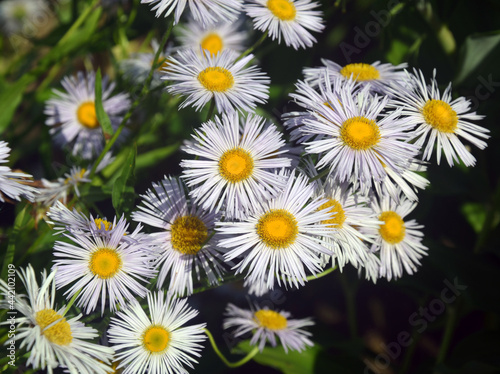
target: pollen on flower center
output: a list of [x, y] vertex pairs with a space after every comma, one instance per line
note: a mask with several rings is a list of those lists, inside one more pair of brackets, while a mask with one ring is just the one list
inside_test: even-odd
[[[69, 345], [72, 341], [72, 335], [71, 328], [68, 322], [60, 315], [52, 309], [45, 309], [37, 312], [35, 316], [35, 319], [42, 332], [41, 332], [50, 342], [58, 345], [65, 346]], [[46, 329], [47, 326], [52, 325], [52, 326]], [[52, 324], [57, 321], [60, 321], [54, 324]]]
[[225, 68], [219, 67], [208, 67], [199, 73], [198, 79], [203, 86], [208, 90], [214, 92], [224, 92], [228, 90], [233, 87], [234, 83], [234, 78], [231, 72]]
[[286, 210], [280, 209], [272, 209], [261, 216], [256, 226], [257, 233], [262, 241], [268, 246], [275, 249], [285, 248], [294, 243], [298, 234], [298, 225], [294, 216]]
[[293, 2], [289, 0], [267, 0], [267, 7], [272, 13], [276, 17], [283, 21], [290, 21], [296, 19], [296, 8]]
[[98, 218], [96, 219], [94, 219], [94, 221], [98, 229], [101, 230], [103, 227], [105, 231], [110, 231], [108, 230], [112, 229], [112, 223], [106, 220], [105, 220]]
[[259, 309], [254, 315], [256, 320], [261, 326], [271, 330], [281, 330], [287, 327], [287, 320], [284, 316], [277, 312], [270, 310]]
[[148, 328], [144, 333], [142, 337], [142, 341], [144, 346], [149, 352], [154, 353], [160, 353], [164, 351], [168, 347], [170, 339], [170, 332], [163, 327], [154, 325]]
[[344, 122], [340, 130], [340, 136], [344, 143], [354, 150], [365, 150], [370, 148], [378, 143], [381, 137], [379, 128], [375, 121], [362, 117], [353, 117]]
[[202, 49], [207, 50], [209, 51], [211, 55], [215, 55], [223, 50], [223, 46], [224, 46], [222, 38], [217, 34], [215, 33], [209, 33], [209, 34], [205, 36], [201, 42], [201, 45]]
[[182, 216], [177, 218], [171, 226], [171, 242], [174, 249], [184, 254], [190, 255], [194, 255], [200, 251], [204, 242], [205, 242], [208, 236], [208, 231], [206, 226], [202, 220], [195, 216]]
[[65, 179], [64, 183], [68, 185], [71, 181], [78, 182], [82, 179], [84, 178], [84, 174], [85, 174], [87, 170], [84, 168], [83, 168], [77, 173], [76, 173], [69, 177]]
[[380, 74], [378, 70], [370, 64], [362, 63], [352, 63], [354, 64], [349, 64], [345, 66], [340, 70], [340, 74], [348, 79], [352, 76], [352, 78], [357, 81], [364, 81], [375, 80], [380, 78]]
[[108, 248], [100, 248], [91, 254], [89, 264], [89, 268], [91, 272], [99, 278], [103, 279], [107, 279], [111, 278], [116, 275], [122, 266], [122, 260], [120, 256], [116, 250]]
[[458, 121], [457, 113], [453, 110], [449, 104], [441, 100], [429, 99], [425, 104], [422, 111], [425, 121], [438, 131], [445, 133], [454, 133], [456, 129]]
[[80, 124], [90, 129], [95, 129], [100, 125], [97, 119], [96, 111], [94, 102], [85, 102], [80, 105], [77, 110], [77, 118]]
[[252, 175], [254, 164], [252, 156], [246, 151], [240, 148], [234, 148], [224, 153], [219, 160], [218, 165], [219, 174], [226, 180], [232, 183], [239, 182], [248, 178]]
[[345, 216], [345, 212], [341, 204], [337, 200], [329, 199], [326, 203], [322, 204], [317, 210], [322, 210], [328, 208], [332, 208], [328, 211], [331, 215], [331, 218], [327, 220], [322, 221], [323, 224], [328, 224], [335, 228], [342, 228], [343, 223], [344, 223], [346, 218]]
[[379, 232], [383, 239], [387, 242], [391, 244], [396, 244], [400, 242], [404, 239], [405, 235], [405, 227], [404, 222], [400, 215], [393, 211], [384, 211], [379, 215], [379, 220], [385, 223], [380, 227]]

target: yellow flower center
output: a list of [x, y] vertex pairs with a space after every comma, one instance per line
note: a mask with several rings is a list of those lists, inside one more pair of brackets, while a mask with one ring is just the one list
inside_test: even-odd
[[267, 310], [259, 309], [254, 315], [256, 320], [261, 326], [271, 330], [281, 330], [287, 327], [287, 320], [284, 316], [277, 312], [271, 310]]
[[102, 279], [107, 279], [111, 278], [116, 275], [122, 266], [122, 260], [120, 256], [116, 250], [108, 248], [100, 248], [91, 254], [89, 264], [89, 268], [92, 273], [98, 277]]
[[219, 160], [218, 165], [219, 174], [226, 180], [232, 183], [239, 182], [248, 178], [252, 175], [254, 164], [252, 156], [246, 151], [240, 148], [234, 148], [224, 153]]
[[75, 174], [71, 177], [66, 178], [64, 182], [65, 184], [69, 184], [72, 181], [78, 182], [79, 180], [83, 179], [84, 175], [86, 171], [85, 167], [84, 169], [83, 167], [79, 172]]
[[256, 226], [257, 233], [262, 241], [268, 246], [275, 249], [285, 248], [294, 243], [298, 234], [298, 225], [294, 216], [286, 210], [280, 209], [273, 209], [262, 215]]
[[218, 34], [214, 33], [209, 33], [209, 34], [205, 36], [201, 42], [201, 45], [202, 49], [207, 50], [209, 51], [211, 55], [215, 55], [223, 50], [224, 44], [222, 39]]
[[99, 122], [98, 122], [95, 108], [95, 104], [92, 102], [86, 102], [81, 104], [77, 110], [77, 118], [80, 124], [90, 129], [94, 129], [99, 126]]
[[340, 130], [340, 136], [344, 143], [354, 150], [366, 150], [377, 144], [381, 137], [379, 128], [375, 121], [362, 117], [353, 117], [344, 122]]
[[[37, 312], [35, 316], [36, 323], [39, 325], [43, 335], [52, 343], [62, 346], [68, 346], [72, 341], [72, 335], [71, 328], [68, 322], [60, 315], [52, 309], [45, 309]], [[47, 329], [45, 328], [56, 321], [59, 321]]]
[[143, 345], [149, 352], [154, 353], [162, 353], [168, 347], [170, 339], [170, 332], [161, 326], [157, 326], [153, 325], [148, 328], [144, 333], [142, 337]]
[[171, 226], [171, 242], [174, 249], [184, 254], [190, 255], [194, 255], [200, 251], [204, 242], [205, 242], [208, 236], [208, 231], [206, 226], [202, 220], [195, 216], [182, 216], [177, 218]]
[[225, 92], [234, 86], [234, 78], [231, 72], [225, 68], [219, 67], [208, 67], [199, 73], [198, 78], [199, 82], [208, 90], [214, 92]]
[[344, 210], [341, 204], [337, 200], [329, 199], [326, 203], [322, 204], [317, 210], [322, 210], [328, 208], [332, 208], [328, 211], [331, 215], [331, 218], [327, 220], [322, 221], [323, 224], [328, 224], [335, 228], [341, 228], [346, 219]]
[[272, 13], [276, 17], [283, 21], [290, 21], [296, 19], [296, 8], [293, 2], [289, 0], [267, 0], [267, 7]]
[[101, 230], [103, 227], [105, 231], [110, 231], [108, 230], [112, 229], [112, 223], [106, 220], [105, 220], [98, 218], [96, 219], [94, 219], [94, 221], [98, 229]]
[[429, 99], [425, 104], [422, 111], [425, 121], [438, 131], [445, 133], [454, 133], [456, 129], [458, 121], [457, 113], [453, 110], [449, 104], [441, 100]]
[[404, 222], [400, 216], [400, 215], [393, 211], [385, 211], [380, 214], [379, 219], [385, 223], [380, 227], [379, 232], [383, 239], [387, 242], [391, 244], [396, 244], [400, 242], [404, 239], [405, 235], [405, 227]]
[[359, 81], [364, 81], [375, 80], [380, 78], [380, 74], [378, 70], [370, 64], [362, 63], [352, 63], [354, 64], [349, 64], [345, 66], [340, 70], [340, 74], [347, 78], [351, 78], [351, 74], [353, 79]]

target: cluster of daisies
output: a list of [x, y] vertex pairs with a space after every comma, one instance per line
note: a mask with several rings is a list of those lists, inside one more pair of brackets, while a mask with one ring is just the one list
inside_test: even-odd
[[[78, 184], [91, 182], [91, 175], [114, 161], [110, 153], [103, 157], [105, 141], [95, 108], [96, 73], [88, 72], [62, 79], [63, 91], [57, 90], [46, 104], [47, 123], [55, 142], [89, 164], [86, 168], [76, 167], [57, 181], [41, 180], [41, 188], [35, 189], [28, 175], [0, 166], [0, 200], [26, 198], [48, 207], [48, 221], [63, 239], [55, 242], [52, 272], [43, 272], [40, 286], [31, 267], [18, 271], [28, 293], [16, 299], [16, 308], [24, 315], [19, 321], [18, 337], [30, 353], [27, 364], [51, 372], [57, 365], [72, 372], [103, 373], [121, 369], [126, 373], [183, 373], [197, 361], [205, 338], [205, 323], [186, 325], [199, 314], [182, 298], [196, 293], [196, 286], [211, 287], [223, 284], [226, 277], [242, 279], [249, 293], [260, 297], [276, 287], [297, 288], [325, 272], [352, 264], [367, 280], [392, 279], [416, 272], [427, 249], [422, 243], [422, 226], [408, 217], [418, 203], [418, 191], [428, 186], [424, 171], [434, 153], [439, 164], [443, 154], [450, 167], [459, 162], [472, 167], [476, 160], [462, 139], [483, 150], [489, 131], [471, 122], [482, 118], [470, 110], [470, 102], [463, 98], [452, 99], [450, 85], [442, 93], [434, 76], [427, 80], [419, 70], [408, 71], [406, 65], [352, 63], [344, 66], [324, 59], [322, 66], [304, 69], [304, 77], [290, 97], [298, 109], [282, 115], [281, 128], [255, 113], [257, 108], [268, 100], [270, 78], [253, 63], [254, 55], [242, 51], [247, 35], [239, 31], [238, 13], [242, 11], [254, 20], [254, 28], [296, 49], [311, 46], [315, 40], [309, 32], [323, 30], [318, 4], [305, 0], [255, 0], [245, 5], [239, 0], [205, 0], [201, 1], [141, 0], [152, 5], [158, 16], [174, 14], [174, 23], [178, 23], [186, 5], [190, 8], [192, 20], [177, 29], [181, 47], [152, 45], [158, 53], [139, 53], [119, 63], [124, 78], [140, 84], [150, 75], [152, 89], [164, 86], [167, 93], [185, 98], [179, 108], [192, 107], [198, 111], [210, 103], [209, 120], [196, 127], [190, 139], [184, 142], [181, 176], [166, 176], [144, 192], [130, 219], [137, 223], [134, 230], [124, 216], [107, 220], [66, 207], [69, 194], [79, 195]], [[250, 343], [262, 351], [266, 343], [300, 351], [313, 344], [304, 328], [313, 324], [311, 318], [292, 320], [289, 313], [251, 305], [250, 311], [228, 304], [224, 325], [237, 337], [250, 336]], [[131, 101], [127, 93], [114, 93], [114, 84], [105, 78], [102, 83], [102, 103], [114, 129], [124, 126]], [[108, 335], [95, 344], [98, 331], [81, 323], [82, 316], [98, 312], [112, 315], [109, 323], [98, 327]], [[83, 312], [75, 317], [66, 317], [69, 307], [55, 305], [57, 289]], [[0, 162], [5, 163], [9, 150], [5, 142], [0, 142]], [[0, 291], [7, 293], [7, 285], [0, 280]]]

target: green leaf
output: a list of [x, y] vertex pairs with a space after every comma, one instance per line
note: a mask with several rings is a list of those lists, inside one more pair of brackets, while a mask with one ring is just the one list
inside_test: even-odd
[[123, 166], [120, 176], [117, 178], [112, 190], [112, 203], [118, 214], [127, 213], [134, 208], [135, 197], [134, 185], [135, 181], [135, 165], [137, 153], [137, 148], [135, 144], [129, 152], [127, 159]]
[[[254, 356], [253, 360], [265, 366], [268, 366], [280, 370], [286, 374], [303, 374], [314, 373], [316, 358], [321, 351], [321, 347], [316, 345], [301, 352], [291, 351], [285, 352], [282, 346], [278, 346], [273, 348], [269, 347], [265, 347], [262, 352]], [[245, 340], [237, 345], [236, 349], [247, 353], [253, 350], [254, 346], [249, 344], [249, 340]]]
[[6, 279], [7, 275], [8, 267], [9, 264], [13, 264], [14, 255], [16, 247], [17, 238], [22, 227], [24, 222], [26, 210], [28, 209], [26, 205], [17, 215], [14, 222], [14, 226], [9, 236], [9, 241], [7, 249], [7, 252], [4, 257], [1, 274], [1, 279]]
[[[496, 31], [491, 33], [471, 35], [467, 37], [460, 51], [460, 60], [454, 84], [461, 84], [473, 77], [477, 77], [482, 72], [496, 72], [497, 70], [498, 61], [500, 58], [500, 31]], [[476, 82], [468, 82], [471, 83], [478, 83]]]
[[467, 203], [462, 206], [462, 212], [476, 233], [480, 232], [484, 224], [486, 216], [486, 209], [483, 204], [477, 203]]
[[136, 166], [138, 170], [139, 169], [151, 166], [156, 165], [161, 161], [168, 157], [172, 154], [178, 149], [179, 145], [178, 143], [175, 144], [169, 145], [164, 147], [153, 150], [140, 155], [137, 158], [137, 162]]
[[6, 129], [11, 122], [13, 116], [22, 99], [23, 93], [29, 84], [33, 82], [35, 78], [31, 74], [27, 74], [20, 78], [16, 83], [10, 84], [6, 84], [0, 93], [0, 134], [2, 134]]
[[94, 102], [97, 117], [98, 121], [101, 126], [104, 136], [106, 140], [110, 138], [113, 134], [113, 129], [111, 125], [111, 122], [107, 114], [104, 109], [102, 101], [102, 81], [101, 72], [99, 68], [96, 74], [95, 89], [95, 104]]

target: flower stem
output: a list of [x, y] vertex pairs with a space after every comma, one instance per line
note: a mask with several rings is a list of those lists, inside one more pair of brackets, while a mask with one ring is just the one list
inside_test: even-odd
[[122, 120], [119, 126], [107, 143], [105, 145], [103, 150], [97, 159], [93, 166], [90, 174], [88, 179], [92, 179], [95, 174], [97, 168], [100, 163], [106, 154], [111, 148], [114, 144], [121, 133], [125, 125], [133, 114], [133, 112], [140, 102], [146, 95], [149, 91], [149, 87], [152, 80], [154, 71], [157, 67], [156, 61], [158, 61], [160, 55], [171, 33], [173, 26], [173, 19], [171, 19], [166, 32], [163, 38], [160, 43], [154, 59], [155, 63], [153, 63], [150, 69], [149, 74], [144, 84], [140, 93], [136, 99], [132, 104]]
[[310, 183], [319, 179], [329, 174], [330, 170], [329, 168], [325, 168], [315, 176], [310, 178], [309, 180], [309, 184]]
[[265, 40], [268, 34], [267, 30], [261, 37], [261, 38], [257, 40], [254, 44], [242, 53], [235, 61], [236, 62], [238, 61], [252, 52]]
[[212, 97], [210, 104], [209, 110], [207, 115], [205, 123], [206, 122], [208, 122], [212, 117], [214, 112], [215, 106], [215, 99], [216, 98]]
[[76, 292], [70, 300], [66, 308], [63, 313], [62, 317], [64, 317], [67, 313], [71, 307], [74, 303], [76, 299], [79, 295], [81, 293], [82, 289], [81, 289], [77, 292]]
[[316, 275], [311, 275], [306, 277], [306, 280], [309, 281], [317, 279], [325, 276], [331, 273], [337, 269], [337, 266], [334, 266]]
[[258, 347], [254, 347], [254, 349], [248, 353], [245, 357], [238, 361], [233, 363], [233, 362], [228, 361], [226, 357], [221, 353], [212, 335], [209, 330], [205, 328], [204, 331], [208, 338], [215, 352], [227, 367], [231, 368], [235, 368], [243, 365], [252, 359], [259, 351]]

